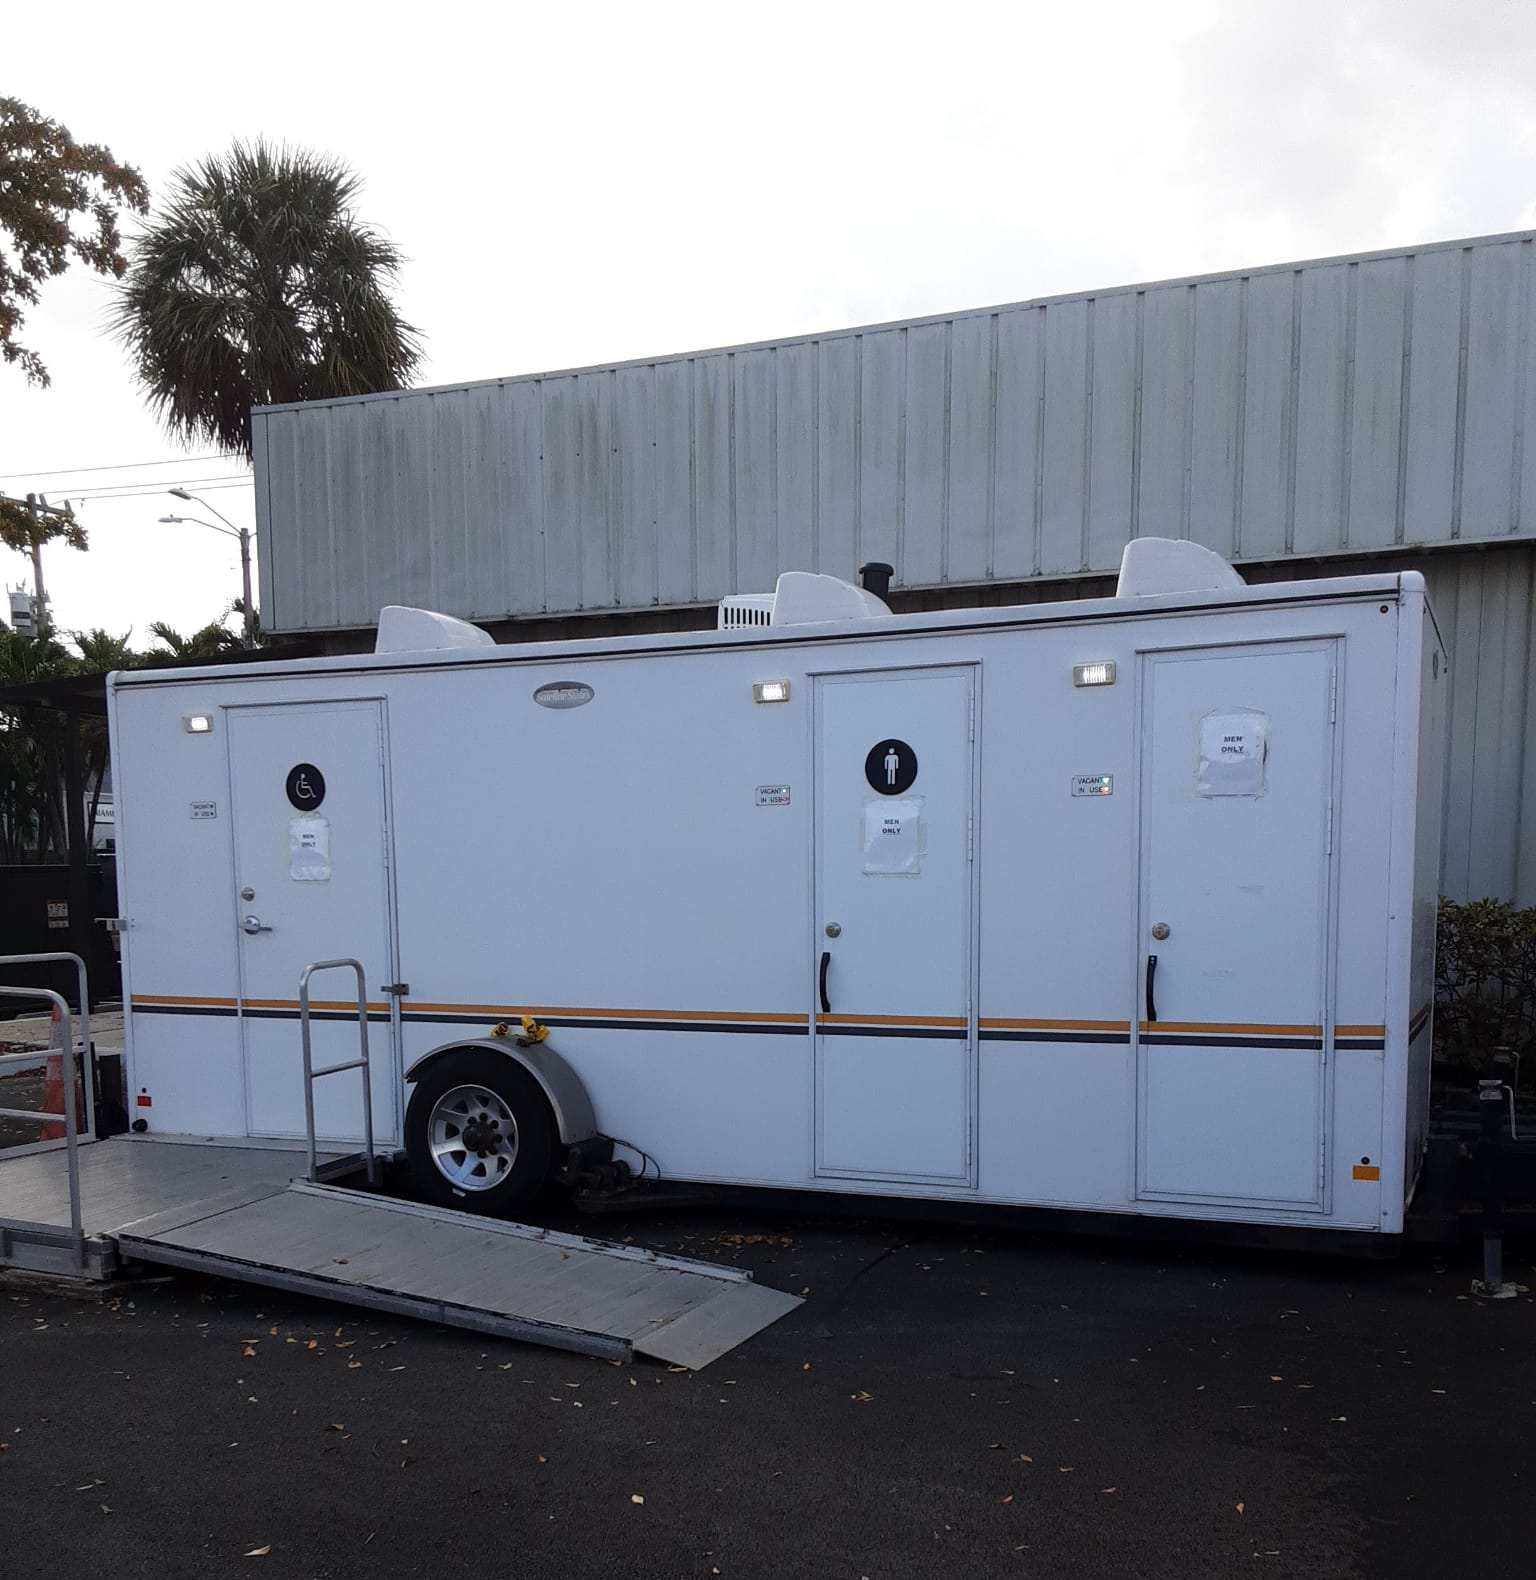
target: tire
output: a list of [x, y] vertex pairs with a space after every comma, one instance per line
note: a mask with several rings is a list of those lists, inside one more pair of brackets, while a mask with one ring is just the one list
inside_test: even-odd
[[458, 1049], [435, 1060], [414, 1084], [406, 1118], [406, 1150], [414, 1182], [427, 1199], [445, 1207], [505, 1217], [533, 1200], [547, 1183], [555, 1145], [555, 1126], [548, 1102], [536, 1079], [515, 1061], [486, 1049]]

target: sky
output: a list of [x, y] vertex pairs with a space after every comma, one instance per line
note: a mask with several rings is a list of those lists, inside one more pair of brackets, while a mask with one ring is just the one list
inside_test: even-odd
[[[459, 4], [359, 8], [326, 0], [228, 8], [87, 3], [12, 9], [1, 26], [4, 94], [19, 98], [141, 169], [155, 199], [178, 167], [256, 136], [338, 155], [365, 179], [357, 211], [406, 254], [396, 300], [427, 346], [418, 384], [443, 384], [660, 355], [1135, 282], [1536, 227], [1536, 6], [1525, 0], [1172, 0], [1157, 5], [839, 3]], [[169, 438], [148, 409], [105, 325], [112, 284], [78, 269], [46, 285], [19, 336], [47, 362], [54, 382], [44, 391], [0, 365], [0, 492], [79, 501], [90, 550], [49, 547], [44, 572], [60, 630], [103, 628], [147, 646], [150, 620], [188, 631], [219, 615], [240, 588], [238, 543], [201, 525], [160, 523], [168, 512], [257, 528], [245, 466]], [[0, 582], [30, 581], [30, 563], [0, 548]], [[178, 484], [201, 496], [196, 506], [166, 496]]]

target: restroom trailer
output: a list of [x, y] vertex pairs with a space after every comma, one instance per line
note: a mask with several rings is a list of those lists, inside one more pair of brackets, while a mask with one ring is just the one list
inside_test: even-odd
[[[773, 597], [728, 601], [720, 631], [508, 645], [426, 611], [385, 610], [377, 653], [114, 675], [109, 683], [131, 1115], [150, 1134], [291, 1144], [308, 1130], [299, 1023], [300, 976], [315, 962], [351, 957], [364, 968], [374, 1145], [406, 1154], [421, 1193], [445, 1207], [513, 1214], [553, 1175], [634, 1178], [1399, 1234], [1426, 1142], [1447, 668], [1421, 576], [1401, 573], [1254, 586], [1195, 545], [1142, 540], [1130, 546], [1115, 598], [893, 616], [873, 594], [825, 576], [786, 574]], [[359, 1029], [349, 976], [315, 976], [310, 1028], [316, 1066], [358, 1059]], [[313, 1128], [323, 1144], [357, 1146], [365, 1132], [359, 1071], [313, 1082]]]

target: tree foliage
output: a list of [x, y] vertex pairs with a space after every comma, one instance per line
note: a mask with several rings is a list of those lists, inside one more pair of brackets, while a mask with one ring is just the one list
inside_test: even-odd
[[17, 338], [27, 308], [39, 302], [39, 284], [66, 271], [72, 259], [104, 274], [121, 277], [126, 267], [118, 225], [120, 210], [148, 211], [148, 189], [136, 168], [119, 163], [105, 145], [77, 143], [67, 128], [13, 97], [0, 97], [0, 359], [19, 365], [29, 381], [46, 387], [50, 376], [40, 356]]
[[1510, 1047], [1523, 1056], [1536, 1050], [1536, 908], [1517, 909], [1505, 901], [1486, 898], [1461, 904], [1441, 898], [1437, 917], [1435, 1035], [1437, 1055], [1450, 1062], [1478, 1065], [1498, 1047]]
[[136, 242], [114, 314], [114, 331], [127, 348], [138, 380], [152, 406], [176, 435], [250, 455], [250, 409], [257, 405], [347, 396], [401, 387], [420, 363], [420, 335], [398, 315], [389, 294], [403, 260], [398, 248], [353, 213], [361, 179], [336, 160], [303, 150], [277, 149], [258, 139], [176, 172], [167, 203]]
[[[47, 709], [0, 707], [0, 863], [63, 861], [67, 848], [65, 773], [65, 735], [70, 722]], [[35, 638], [19, 635], [0, 624], [0, 687], [90, 675], [166, 662], [169, 657], [217, 659], [244, 646], [240, 637], [225, 626], [230, 610], [188, 638], [157, 621], [150, 630], [164, 645], [144, 651], [133, 648], [128, 632], [120, 636], [99, 629], [71, 634], [74, 651], [47, 633]], [[80, 769], [89, 798], [87, 828], [94, 823], [107, 759], [107, 734], [104, 720], [88, 719], [79, 722]]]
[[[0, 544], [22, 553], [29, 554], [51, 541], [61, 539], [73, 548], [83, 551], [88, 547], [87, 536], [70, 507], [57, 508], [44, 506], [34, 515], [25, 504], [0, 495]], [[46, 620], [46, 609], [37, 611], [39, 620]]]

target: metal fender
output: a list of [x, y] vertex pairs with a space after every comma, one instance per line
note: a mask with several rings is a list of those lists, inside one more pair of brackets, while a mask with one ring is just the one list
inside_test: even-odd
[[488, 1049], [524, 1067], [539, 1083], [551, 1105], [561, 1144], [570, 1145], [598, 1135], [592, 1103], [580, 1078], [565, 1060], [545, 1043], [534, 1043], [526, 1047], [498, 1038], [466, 1038], [452, 1041], [430, 1051], [414, 1062], [404, 1078], [408, 1083], [418, 1080], [435, 1058], [459, 1049], [471, 1047]]

